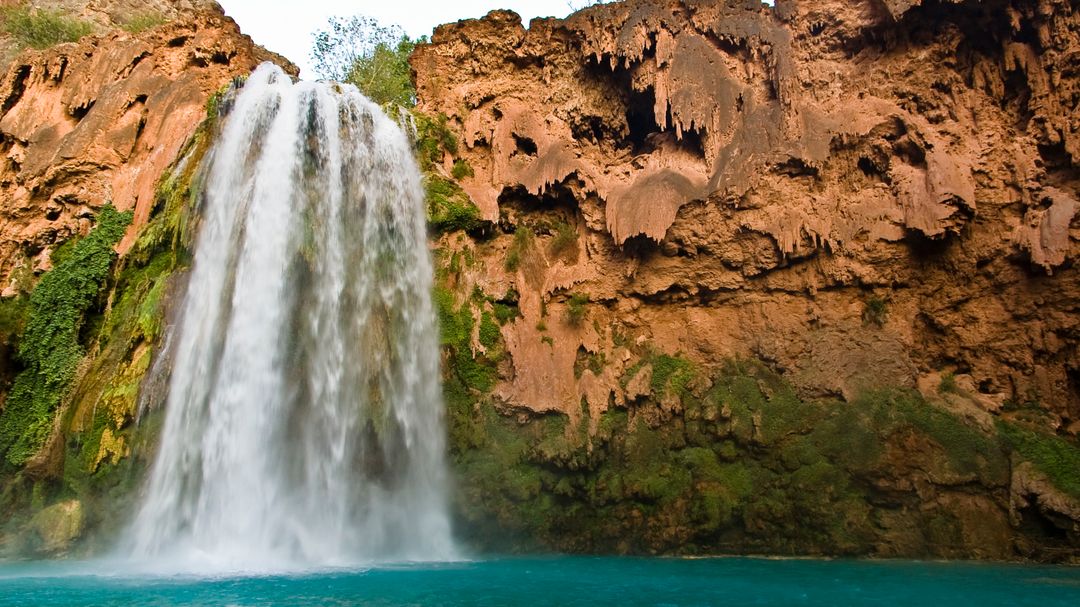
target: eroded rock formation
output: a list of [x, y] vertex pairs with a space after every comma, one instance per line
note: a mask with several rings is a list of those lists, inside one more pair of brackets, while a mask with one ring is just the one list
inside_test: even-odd
[[[71, 13], [93, 18], [103, 33], [41, 51], [28, 50], [14, 58], [0, 81], [0, 127], [3, 164], [0, 168], [0, 195], [6, 201], [0, 213], [0, 278], [5, 298], [32, 286], [35, 275], [49, 268], [51, 250], [75, 234], [87, 234], [95, 211], [110, 202], [120, 210], [135, 210], [135, 221], [129, 236], [120, 246], [126, 250], [149, 217], [159, 180], [206, 114], [207, 99], [235, 77], [245, 76], [261, 62], [272, 60], [284, 65], [288, 62], [253, 44], [214, 2], [140, 3], [107, 1], [83, 2], [65, 4]], [[138, 34], [107, 28], [111, 18], [118, 23], [124, 16], [157, 9], [163, 18], [183, 16]]]
[[[778, 0], [774, 9], [755, 1], [628, 0], [590, 8], [563, 20], [533, 20], [528, 29], [509, 11], [442, 27], [412, 57], [423, 112], [445, 115], [464, 145], [444, 158], [443, 173], [454, 173], [491, 227], [465, 240], [453, 234], [440, 241], [448, 266], [446, 282], [460, 304], [470, 293], [478, 314], [516, 305], [522, 315], [499, 327], [507, 355], [487, 357], [499, 372], [490, 396], [478, 399], [475, 412], [490, 407], [525, 420], [558, 414], [602, 437], [604, 415], [622, 411], [659, 429], [682, 423], [690, 408], [649, 380], [658, 353], [710, 370], [732, 358], [762, 361], [806, 398], [847, 399], [881, 387], [919, 389], [923, 397], [985, 429], [1035, 410], [1037, 427], [1074, 442], [1080, 427], [1080, 279], [1075, 266], [1080, 247], [1079, 13], [1068, 0], [919, 1], [863, 0]], [[966, 480], [935, 474], [928, 446], [911, 437], [873, 483], [896, 499], [874, 517], [885, 537], [907, 525], [926, 526], [888, 510], [952, 503], [951, 512], [993, 512], [996, 557], [1012, 554], [1007, 474], [983, 477], [983, 502], [964, 510]], [[1034, 500], [1059, 521], [1075, 550], [1077, 520], [1051, 500]], [[916, 554], [904, 541], [880, 540], [880, 554]], [[479, 339], [469, 344], [474, 354], [489, 350]], [[690, 392], [692, 401], [709, 393], [707, 386]], [[967, 537], [954, 543], [970, 546], [982, 541]], [[1013, 479], [1013, 488], [1038, 485]]]

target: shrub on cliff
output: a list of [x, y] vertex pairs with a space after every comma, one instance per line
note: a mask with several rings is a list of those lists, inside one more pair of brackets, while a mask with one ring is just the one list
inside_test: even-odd
[[567, 321], [574, 326], [580, 326], [584, 321], [587, 311], [587, 306], [590, 301], [589, 295], [582, 293], [573, 293], [569, 299], [567, 305]]
[[383, 26], [370, 17], [354, 16], [350, 18], [330, 17], [326, 28], [313, 33], [314, 42], [311, 54], [316, 72], [323, 78], [354, 84], [368, 97], [380, 105], [393, 104], [405, 107], [415, 106], [416, 91], [412, 81], [408, 59], [418, 41], [410, 39], [398, 26]]
[[[413, 112], [413, 117], [416, 130], [416, 146], [418, 158], [422, 171], [429, 173], [435, 171], [436, 167], [442, 163], [446, 154], [455, 155], [459, 149], [459, 143], [454, 133], [450, 130], [448, 117], [444, 114], [430, 116], [417, 112]], [[472, 170], [470, 166], [467, 173], [461, 175], [461, 169], [457, 168], [460, 161], [456, 161], [452, 174], [456, 180], [460, 180], [467, 176], [471, 176]], [[462, 165], [468, 167], [467, 162]]]
[[0, 28], [5, 33], [14, 37], [20, 45], [43, 49], [65, 42], [74, 42], [94, 31], [93, 25], [86, 21], [66, 15], [60, 11], [45, 9], [36, 9], [23, 5], [0, 8]]

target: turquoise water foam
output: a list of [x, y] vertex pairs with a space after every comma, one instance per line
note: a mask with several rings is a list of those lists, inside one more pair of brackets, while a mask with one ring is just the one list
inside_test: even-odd
[[553, 557], [493, 560], [437, 565], [382, 566], [362, 571], [324, 571], [301, 575], [220, 578], [130, 576], [102, 564], [26, 564], [0, 565], [0, 606], [38, 607], [187, 606], [213, 607], [506, 606], [644, 605], [667, 606], [754, 606], [765, 605], [930, 607], [935, 605], [1022, 606], [1080, 606], [1080, 568], [940, 563], [745, 559], [741, 558], [692, 560], [664, 559]]

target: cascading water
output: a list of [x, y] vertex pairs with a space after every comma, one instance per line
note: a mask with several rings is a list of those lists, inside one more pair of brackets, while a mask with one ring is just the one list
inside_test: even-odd
[[130, 533], [130, 552], [138, 559], [191, 562], [184, 566], [246, 570], [353, 565], [371, 561], [448, 559], [453, 553], [447, 510], [437, 334], [430, 294], [432, 269], [427, 247], [424, 205], [418, 171], [404, 132], [354, 88], [330, 84], [295, 83], [276, 66], [263, 65], [249, 79], [239, 94], [209, 160], [203, 214], [190, 283], [177, 333], [165, 425], [146, 495]]

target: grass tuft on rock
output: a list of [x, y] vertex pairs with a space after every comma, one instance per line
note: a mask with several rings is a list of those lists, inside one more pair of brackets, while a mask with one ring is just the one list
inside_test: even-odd
[[138, 34], [158, 27], [166, 23], [167, 19], [161, 14], [156, 12], [148, 11], [131, 15], [121, 20], [121, 28], [126, 31], [133, 34]]
[[94, 32], [93, 23], [67, 15], [63, 11], [48, 9], [37, 9], [22, 4], [0, 8], [0, 29], [15, 38], [20, 46], [45, 49], [61, 43], [74, 42]]
[[535, 235], [529, 227], [523, 226], [516, 229], [513, 240], [507, 254], [504, 265], [506, 270], [512, 272], [516, 271], [520, 268], [525, 257], [532, 247], [535, 240]]
[[454, 179], [459, 181], [474, 176], [475, 174], [473, 169], [467, 161], [459, 159], [454, 162], [451, 173]]

